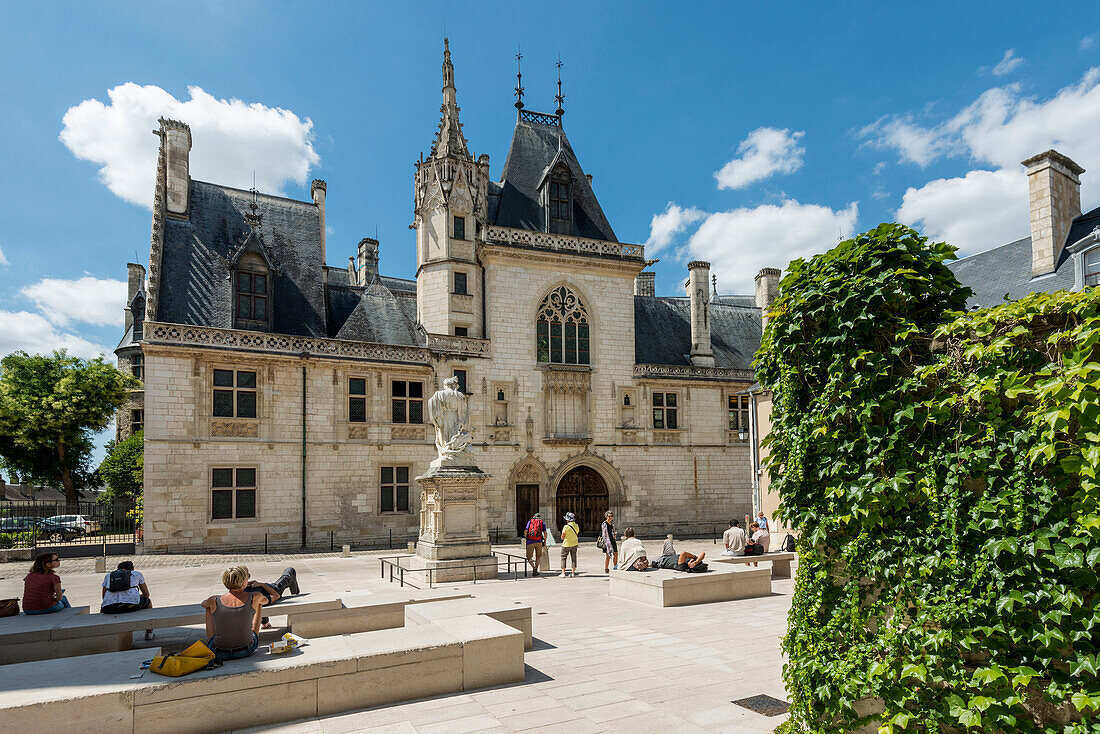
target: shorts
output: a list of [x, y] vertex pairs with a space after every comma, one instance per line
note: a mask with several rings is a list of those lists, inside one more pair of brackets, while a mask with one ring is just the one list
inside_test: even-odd
[[534, 558], [538, 558], [541, 554], [543, 543], [541, 542], [536, 542], [526, 544], [526, 556], [527, 560], [531, 560]]
[[571, 566], [575, 569], [577, 565], [577, 554], [578, 546], [574, 546], [570, 547], [561, 547], [561, 563], [563, 570], [566, 563], [567, 559], [571, 561]]

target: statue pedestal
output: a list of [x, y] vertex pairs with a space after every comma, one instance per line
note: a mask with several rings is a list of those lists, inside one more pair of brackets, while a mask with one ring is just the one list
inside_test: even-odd
[[[491, 554], [485, 486], [491, 476], [476, 467], [432, 467], [425, 475], [415, 478], [421, 487], [420, 533], [415, 556], [410, 560], [409, 569], [414, 572], [432, 569], [431, 579], [432, 583], [497, 578], [496, 558]], [[428, 573], [417, 574], [427, 580]]]

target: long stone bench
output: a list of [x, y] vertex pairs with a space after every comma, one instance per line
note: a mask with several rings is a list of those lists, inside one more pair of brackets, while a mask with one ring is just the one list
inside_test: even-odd
[[688, 573], [667, 569], [653, 569], [646, 571], [628, 571], [612, 570], [610, 574], [610, 596], [662, 607], [680, 606], [767, 596], [771, 594], [771, 571], [765, 568], [737, 569], [716, 568], [712, 565], [706, 573]]
[[66, 608], [59, 612], [43, 615], [19, 615], [0, 619], [0, 664], [38, 659], [35, 655], [43, 645], [49, 645], [52, 630], [75, 617], [89, 614], [90, 608], [86, 606]]
[[140, 680], [131, 680], [142, 660], [158, 653], [153, 650], [136, 650], [11, 665], [0, 668], [0, 719], [8, 731], [38, 731], [44, 721], [61, 721], [69, 734], [110, 732], [141, 734], [164, 732], [214, 732], [273, 724], [417, 698], [523, 681], [523, 633], [495, 619], [479, 614], [442, 618], [429, 624], [314, 639], [292, 653], [271, 656], [262, 649], [250, 658], [226, 662], [223, 667], [178, 678], [165, 678], [147, 671]]
[[[88, 614], [86, 606], [84, 614], [68, 615], [63, 619], [40, 622], [39, 627], [23, 632], [17, 624], [10, 629], [0, 619], [0, 665], [127, 650], [132, 647], [133, 633], [147, 629], [159, 629], [205, 624], [205, 611], [200, 604], [160, 607], [118, 615]], [[288, 619], [299, 613], [342, 609], [342, 600], [329, 596], [311, 594], [287, 598], [270, 607], [272, 616], [288, 615]], [[35, 620], [49, 617], [55, 618], [67, 613], [63, 611], [50, 615], [35, 615], [24, 619]]]
[[[471, 594], [440, 590], [419, 590], [412, 592], [402, 590], [362, 594], [355, 593], [342, 595], [343, 605], [341, 609], [316, 611], [312, 610], [299, 611], [293, 610], [287, 616], [288, 626], [298, 635], [309, 638], [364, 632], [385, 629], [399, 628], [405, 625], [405, 610], [407, 605], [468, 598]], [[278, 612], [273, 606], [272, 611]]]
[[437, 623], [442, 620], [475, 615], [483, 615], [509, 625], [523, 633], [525, 649], [531, 649], [533, 645], [532, 612], [531, 607], [519, 605], [514, 602], [476, 598], [468, 598], [451, 601], [425, 602], [406, 606], [404, 612], [405, 627]]
[[756, 556], [724, 556], [717, 554], [712, 559], [708, 556], [707, 560], [732, 565], [750, 564], [754, 562], [771, 562], [772, 578], [792, 578], [791, 563], [797, 558], [796, 553], [792, 552], [779, 551]]

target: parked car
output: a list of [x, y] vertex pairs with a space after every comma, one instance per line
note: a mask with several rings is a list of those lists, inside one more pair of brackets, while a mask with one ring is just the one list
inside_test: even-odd
[[5, 517], [0, 519], [0, 532], [24, 532], [30, 529], [35, 525], [37, 518], [31, 517]]
[[49, 521], [76, 531], [89, 534], [99, 532], [101, 528], [99, 522], [84, 515], [58, 515], [46, 519]]
[[81, 530], [66, 526], [47, 519], [31, 517], [9, 517], [0, 519], [0, 532], [7, 532], [20, 533], [36, 531], [38, 541], [46, 541], [54, 543], [58, 543], [70, 541], [85, 533]]

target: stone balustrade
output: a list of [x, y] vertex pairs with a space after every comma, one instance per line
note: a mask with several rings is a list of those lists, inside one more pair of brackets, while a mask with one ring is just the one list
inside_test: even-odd
[[644, 260], [644, 246], [584, 238], [560, 234], [545, 233], [494, 226], [488, 226], [485, 232], [486, 242], [521, 247], [534, 248], [588, 255], [609, 256], [632, 260]]

